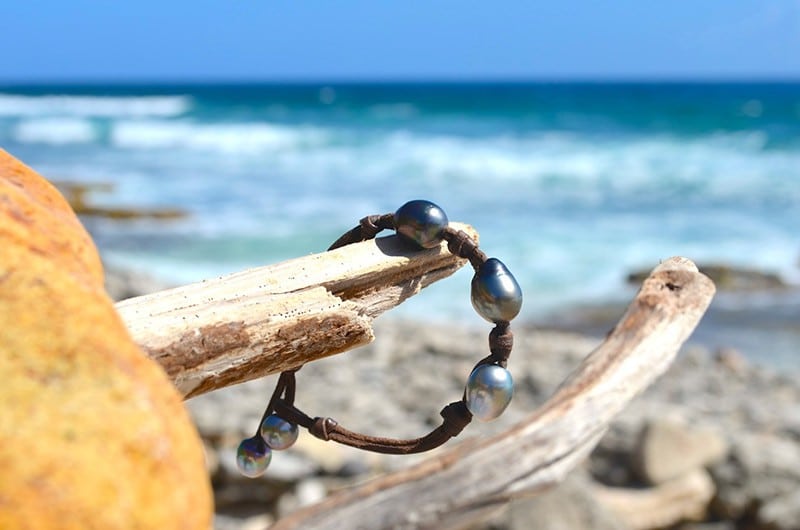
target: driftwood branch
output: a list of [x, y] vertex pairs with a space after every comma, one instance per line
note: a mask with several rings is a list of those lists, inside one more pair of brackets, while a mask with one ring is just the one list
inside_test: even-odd
[[418, 465], [337, 494], [316, 505], [295, 513], [279, 521], [274, 528], [356, 529], [399, 528], [455, 528], [515, 497], [534, 494], [555, 485], [588, 454], [607, 429], [612, 419], [635, 396], [665, 371], [706, 310], [714, 294], [714, 284], [686, 258], [671, 258], [654, 269], [620, 321], [600, 346], [591, 353], [543, 406], [518, 425], [492, 438], [466, 441], [445, 452]]
[[[116, 307], [136, 343], [152, 358], [161, 364], [185, 398], [291, 368], [368, 343], [373, 340], [372, 319], [412, 296], [431, 283], [450, 275], [467, 262], [448, 253], [445, 243], [431, 250], [415, 250], [393, 235], [259, 268], [119, 302]], [[463, 230], [477, 240], [477, 233], [467, 225], [451, 223], [455, 228]]]

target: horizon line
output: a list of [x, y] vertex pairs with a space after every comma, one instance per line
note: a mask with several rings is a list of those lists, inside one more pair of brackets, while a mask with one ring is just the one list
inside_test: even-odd
[[62, 86], [119, 85], [166, 85], [181, 86], [204, 85], [352, 85], [360, 84], [369, 85], [392, 84], [396, 85], [437, 84], [443, 85], [456, 84], [618, 84], [800, 84], [800, 75], [796, 76], [670, 76], [554, 76], [550, 77], [540, 76], [388, 76], [332, 76], [328, 78], [304, 76], [268, 77], [189, 77], [183, 78], [127, 77], [39, 78], [0, 79], [0, 86], [41, 86], [58, 85]]

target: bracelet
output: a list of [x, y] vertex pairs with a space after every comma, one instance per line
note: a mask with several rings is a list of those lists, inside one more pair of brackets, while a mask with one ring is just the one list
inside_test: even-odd
[[298, 436], [298, 426], [303, 426], [314, 436], [369, 451], [390, 454], [408, 454], [424, 452], [437, 447], [459, 434], [474, 417], [481, 421], [489, 421], [499, 417], [509, 404], [513, 394], [513, 380], [506, 366], [514, 343], [509, 323], [521, 310], [522, 292], [515, 278], [500, 260], [487, 257], [467, 233], [449, 228], [447, 217], [442, 209], [430, 201], [414, 200], [405, 204], [394, 213], [366, 216], [359, 225], [341, 236], [328, 250], [373, 238], [384, 229], [394, 230], [403, 239], [422, 249], [436, 248], [445, 240], [451, 253], [469, 261], [476, 272], [471, 283], [471, 302], [478, 314], [495, 325], [489, 335], [490, 354], [476, 364], [468, 377], [462, 398], [442, 408], [443, 422], [430, 433], [420, 438], [405, 440], [369, 436], [347, 430], [331, 418], [310, 417], [294, 406], [296, 368], [282, 372], [254, 436], [243, 440], [238, 447], [236, 457], [238, 467], [243, 476], [254, 477], [261, 475], [270, 463], [273, 450], [282, 450], [292, 446]]

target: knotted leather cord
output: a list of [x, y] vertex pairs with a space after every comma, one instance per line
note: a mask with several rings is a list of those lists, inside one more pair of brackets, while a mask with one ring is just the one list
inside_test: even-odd
[[[331, 418], [316, 417], [312, 418], [294, 406], [295, 390], [295, 373], [299, 367], [281, 373], [262, 420], [273, 412], [284, 420], [304, 427], [313, 435], [323, 440], [331, 440], [360, 449], [384, 454], [409, 454], [425, 452], [437, 447], [459, 434], [472, 420], [472, 415], [466, 405], [464, 392], [461, 399], [445, 406], [440, 413], [443, 418], [442, 424], [423, 437], [406, 440], [371, 436], [348, 430]], [[364, 216], [358, 226], [345, 233], [330, 246], [329, 251], [349, 244], [372, 239], [382, 230], [395, 228], [394, 214]], [[510, 322], [497, 322], [489, 335], [490, 355], [480, 360], [475, 367], [487, 364], [496, 364], [505, 368], [513, 346], [513, 335], [510, 329]], [[446, 227], [443, 232], [443, 238], [448, 244], [448, 250], [453, 254], [469, 261], [476, 271], [488, 258], [478, 247], [477, 243], [465, 232]]]

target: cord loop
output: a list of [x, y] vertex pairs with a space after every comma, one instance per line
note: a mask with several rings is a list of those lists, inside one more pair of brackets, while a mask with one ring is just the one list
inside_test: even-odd
[[[247, 476], [256, 476], [263, 472], [270, 460], [270, 449], [264, 442], [263, 425], [270, 425], [269, 434], [275, 435], [275, 425], [294, 430], [291, 435], [296, 437], [296, 426], [303, 426], [314, 436], [326, 441], [332, 441], [369, 451], [390, 454], [408, 454], [424, 452], [435, 448], [461, 433], [473, 418], [488, 422], [500, 415], [509, 403], [513, 392], [513, 383], [506, 366], [514, 343], [509, 321], [519, 312], [522, 301], [522, 293], [515, 279], [499, 260], [487, 257], [466, 232], [449, 228], [445, 213], [430, 201], [409, 201], [394, 213], [367, 216], [332, 244], [329, 250], [373, 238], [384, 229], [393, 229], [401, 237], [417, 245], [420, 249], [433, 248], [445, 241], [451, 253], [470, 262], [476, 273], [472, 283], [472, 303], [479, 315], [496, 324], [489, 334], [489, 349], [491, 353], [476, 364], [469, 376], [461, 399], [445, 406], [440, 412], [443, 422], [428, 434], [420, 438], [404, 440], [371, 436], [347, 430], [329, 417], [310, 417], [294, 406], [296, 385], [295, 373], [300, 367], [282, 372], [260, 422], [259, 430], [254, 437], [244, 440], [237, 451], [237, 463]], [[267, 421], [270, 414], [278, 416], [284, 422]], [[291, 438], [285, 433], [277, 433], [281, 440]]]

